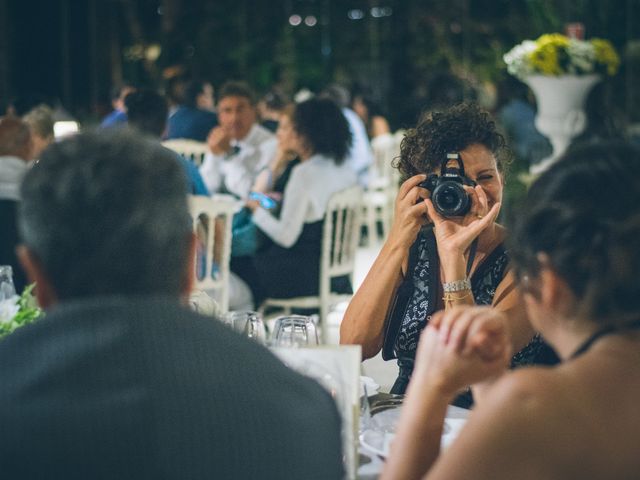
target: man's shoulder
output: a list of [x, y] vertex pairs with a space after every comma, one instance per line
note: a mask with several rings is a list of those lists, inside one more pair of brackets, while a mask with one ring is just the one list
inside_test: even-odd
[[119, 110], [114, 110], [104, 118], [101, 124], [102, 127], [107, 127], [121, 124], [127, 122], [127, 117], [126, 113]]
[[255, 145], [260, 145], [266, 142], [270, 142], [277, 141], [275, 135], [270, 131], [259, 124], [255, 123], [252, 127], [249, 133], [249, 137], [247, 140], [251, 143]]

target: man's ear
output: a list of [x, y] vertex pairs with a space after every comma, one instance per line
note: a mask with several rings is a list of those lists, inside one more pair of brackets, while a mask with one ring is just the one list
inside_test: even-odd
[[195, 277], [196, 273], [195, 269], [196, 257], [196, 251], [197, 239], [195, 233], [191, 232], [188, 238], [189, 246], [188, 244], [187, 264], [184, 266], [183, 273], [182, 289], [181, 293], [184, 298], [189, 298], [194, 287], [195, 283]]
[[26, 273], [28, 278], [31, 283], [37, 283], [34, 292], [39, 304], [42, 308], [47, 309], [56, 304], [58, 301], [54, 286], [51, 282], [37, 255], [26, 246], [20, 244], [16, 249], [16, 253], [21, 264]]

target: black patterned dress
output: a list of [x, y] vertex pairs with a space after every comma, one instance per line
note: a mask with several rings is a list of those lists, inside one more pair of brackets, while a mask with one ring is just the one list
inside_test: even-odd
[[[442, 296], [439, 275], [439, 266], [435, 238], [431, 228], [421, 231], [411, 250], [407, 275], [400, 286], [387, 323], [387, 331], [385, 337], [386, 357], [396, 357], [399, 368], [399, 375], [390, 393], [404, 394], [413, 370], [416, 350], [421, 333], [438, 307], [438, 297]], [[506, 275], [509, 258], [506, 249], [500, 243], [478, 267], [471, 278], [472, 290], [476, 305], [491, 305], [498, 285]], [[512, 368], [524, 365], [539, 364], [554, 364], [559, 361], [552, 349], [536, 334], [529, 344], [513, 356], [511, 364]], [[473, 401], [470, 393], [459, 396], [455, 403], [460, 406], [468, 407], [472, 405]]]

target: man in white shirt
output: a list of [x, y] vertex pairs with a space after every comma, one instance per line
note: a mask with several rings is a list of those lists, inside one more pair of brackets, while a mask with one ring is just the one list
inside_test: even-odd
[[218, 114], [219, 126], [212, 129], [208, 136], [207, 141], [211, 153], [206, 156], [200, 171], [210, 192], [228, 192], [242, 199], [246, 199], [258, 173], [269, 164], [276, 152], [277, 140], [271, 132], [256, 123], [257, 115], [255, 97], [249, 86], [241, 82], [228, 82], [221, 87], [218, 105]]

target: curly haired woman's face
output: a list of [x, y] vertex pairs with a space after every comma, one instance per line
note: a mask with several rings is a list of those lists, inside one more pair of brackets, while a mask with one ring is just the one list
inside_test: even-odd
[[502, 201], [503, 185], [503, 181], [502, 176], [498, 169], [496, 159], [489, 149], [480, 144], [473, 144], [459, 152], [463, 162], [466, 176], [475, 181], [481, 186], [487, 196], [489, 210], [494, 204]]

